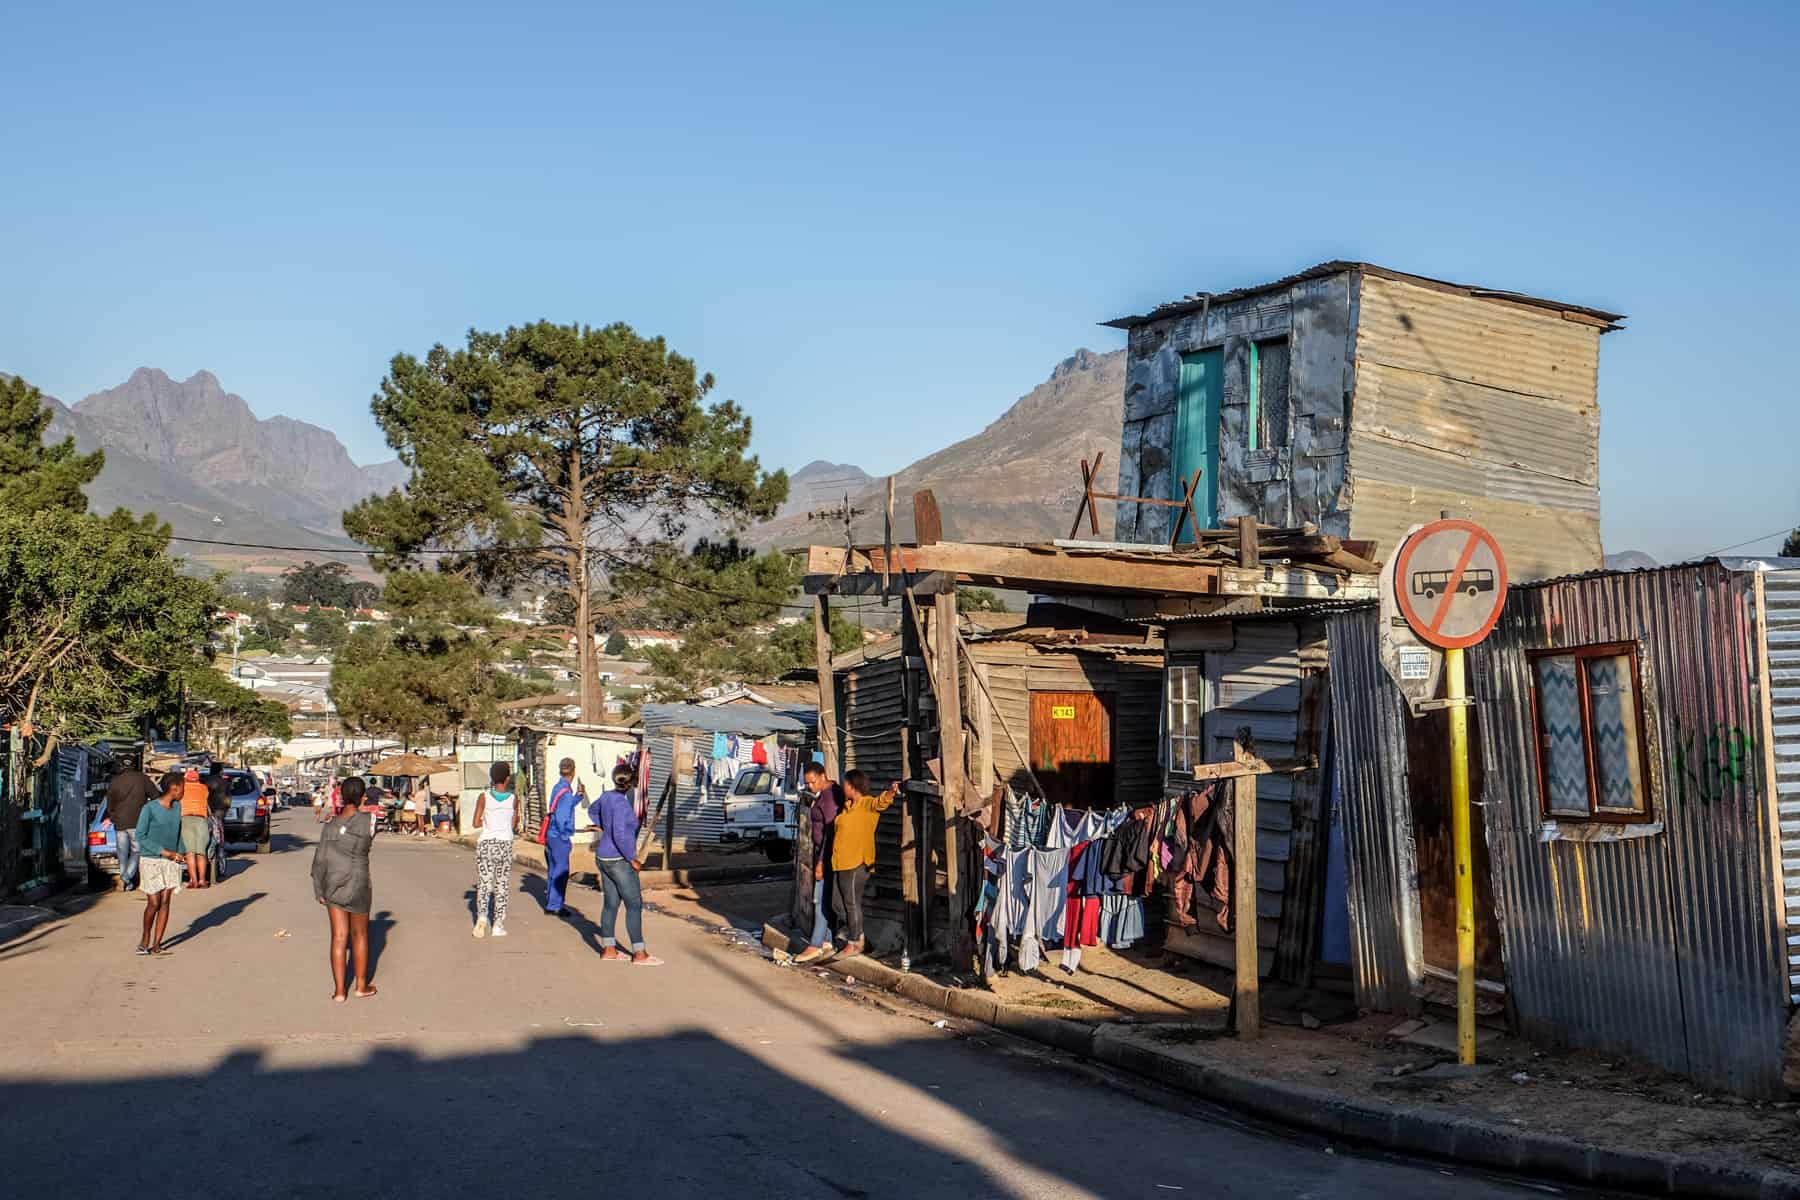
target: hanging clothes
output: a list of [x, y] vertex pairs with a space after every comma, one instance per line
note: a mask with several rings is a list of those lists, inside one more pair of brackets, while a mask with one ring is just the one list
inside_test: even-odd
[[1068, 874], [1069, 891], [1064, 927], [1063, 969], [1072, 973], [1079, 965], [1082, 947], [1097, 945], [1104, 875], [1100, 868], [1105, 843], [1090, 840], [1077, 843], [1070, 848]]
[[1152, 834], [1150, 819], [1151, 809], [1132, 813], [1132, 818], [1120, 825], [1108, 839], [1101, 869], [1107, 877], [1118, 882], [1120, 889], [1132, 894], [1140, 894], [1144, 889], [1141, 876], [1150, 863]]
[[987, 934], [983, 943], [983, 968], [985, 974], [995, 974], [1005, 966], [1012, 948], [1022, 943], [1031, 907], [1029, 889], [1031, 848], [1003, 850], [989, 861], [995, 872], [995, 893], [988, 912]]
[[751, 760], [752, 764], [767, 766], [769, 762], [768, 754], [765, 746], [761, 740], [756, 740], [752, 742], [751, 753]]
[[1146, 935], [1145, 906], [1144, 898], [1116, 893], [1101, 897], [1098, 937], [1099, 942], [1113, 949], [1128, 949]]
[[[1198, 925], [1194, 889], [1203, 888], [1217, 906], [1216, 922], [1223, 931], [1231, 928], [1232, 879], [1235, 866], [1233, 788], [1224, 780], [1185, 794], [1178, 803], [1179, 817], [1186, 830], [1184, 854], [1178, 870], [1172, 872], [1170, 892], [1175, 915], [1185, 929]], [[1253, 864], [1246, 864], [1245, 869], [1254, 870]]]
[[1060, 942], [1063, 937], [1068, 889], [1068, 851], [1031, 849], [1021, 852], [1028, 865], [1026, 887], [1028, 911], [1019, 943], [1018, 960], [1020, 970], [1028, 972], [1035, 969], [1046, 946]]
[[1034, 797], [1018, 795], [1009, 787], [1003, 802], [1006, 825], [1005, 832], [1009, 848], [1022, 849], [1030, 847], [1045, 848], [1052, 809], [1046, 801]]
[[727, 734], [720, 732], [715, 732], [712, 739], [711, 758], [717, 760], [730, 757], [730, 740]]

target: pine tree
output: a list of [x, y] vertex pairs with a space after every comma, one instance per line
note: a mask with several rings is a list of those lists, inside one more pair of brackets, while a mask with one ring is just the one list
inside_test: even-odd
[[85, 512], [88, 504], [82, 489], [100, 474], [104, 460], [100, 450], [87, 455], [78, 454], [72, 437], [47, 446], [42, 439], [53, 416], [40, 391], [19, 377], [0, 377], [0, 511], [35, 513], [50, 510]]

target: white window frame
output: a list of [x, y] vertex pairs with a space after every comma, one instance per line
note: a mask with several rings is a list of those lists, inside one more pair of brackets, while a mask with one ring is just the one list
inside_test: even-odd
[[[1205, 760], [1206, 679], [1202, 661], [1197, 658], [1190, 661], [1171, 661], [1165, 664], [1163, 763], [1170, 774], [1186, 774]], [[1194, 710], [1191, 735], [1182, 732], [1181, 710], [1189, 707]]]

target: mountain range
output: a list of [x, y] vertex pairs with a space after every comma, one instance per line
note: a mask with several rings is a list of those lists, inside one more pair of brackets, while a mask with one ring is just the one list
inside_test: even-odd
[[[223, 543], [352, 548], [342, 531], [341, 511], [351, 503], [405, 482], [408, 470], [396, 460], [358, 466], [332, 431], [285, 416], [262, 418], [207, 370], [180, 381], [146, 366], [121, 384], [68, 404], [46, 397], [53, 411], [50, 437], [73, 436], [82, 451], [105, 450], [105, 470], [87, 490], [92, 511], [153, 511], [181, 536], [176, 551], [210, 566], [267, 572], [306, 556]], [[1099, 354], [1083, 349], [1058, 364], [1046, 381], [1020, 398], [982, 432], [917, 461], [896, 475], [896, 537], [911, 538], [913, 490], [930, 487], [939, 501], [946, 538], [1039, 541], [1066, 534], [1079, 492], [1079, 456], [1109, 451], [1097, 486], [1113, 489], [1122, 415], [1124, 352]], [[880, 541], [886, 484], [855, 465], [817, 460], [790, 474], [790, 496], [774, 519], [747, 533], [751, 545], [778, 546], [843, 540], [841, 518], [817, 515], [851, 502], [858, 541]]]
[[359, 467], [332, 431], [285, 416], [258, 418], [243, 398], [228, 391], [206, 370], [178, 382], [159, 369], [139, 368], [121, 385], [87, 396], [72, 406], [47, 396], [53, 414], [48, 437], [74, 437], [81, 451], [104, 450], [104, 471], [87, 489], [91, 511], [106, 512], [120, 506], [135, 512], [153, 512], [172, 525], [177, 536], [201, 541], [178, 541], [173, 549], [187, 557], [222, 567], [288, 563], [302, 556], [213, 543], [352, 547], [342, 530], [341, 511], [355, 501], [403, 482], [408, 472], [397, 460]]

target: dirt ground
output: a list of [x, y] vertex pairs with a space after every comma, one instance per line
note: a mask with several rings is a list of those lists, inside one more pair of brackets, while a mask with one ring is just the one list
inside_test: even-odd
[[[1229, 974], [1162, 951], [1087, 950], [1073, 976], [1061, 971], [1061, 952], [1053, 952], [1028, 976], [1009, 971], [990, 989], [1006, 1002], [1079, 1021], [1112, 1024], [1162, 1050], [1209, 1064], [1305, 1085], [1351, 1099], [1409, 1108], [1427, 1106], [1504, 1125], [1537, 1128], [1583, 1141], [1729, 1160], [1736, 1165], [1800, 1170], [1800, 1109], [1792, 1102], [1762, 1103], [1705, 1091], [1694, 1084], [1621, 1058], [1583, 1052], [1548, 1052], [1484, 1026], [1479, 1042], [1480, 1066], [1473, 1076], [1456, 1071], [1453, 1014], [1413, 1022], [1392, 1014], [1359, 1013], [1345, 995], [1264, 987], [1264, 1037], [1251, 1044], [1227, 1033]], [[656, 901], [703, 920], [750, 930], [785, 906], [788, 886], [779, 881], [676, 889], [657, 893]], [[982, 987], [978, 981], [938, 967], [925, 972], [942, 984]]]

